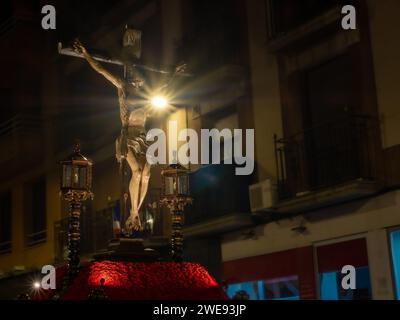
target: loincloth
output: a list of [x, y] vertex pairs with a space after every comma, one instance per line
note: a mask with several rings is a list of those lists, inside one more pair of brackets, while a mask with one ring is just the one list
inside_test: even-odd
[[129, 126], [121, 129], [121, 133], [116, 142], [116, 157], [119, 162], [121, 162], [121, 159], [125, 158], [130, 150], [136, 158], [142, 158], [146, 159], [147, 150], [150, 144], [146, 140], [146, 132], [144, 127], [136, 126]]

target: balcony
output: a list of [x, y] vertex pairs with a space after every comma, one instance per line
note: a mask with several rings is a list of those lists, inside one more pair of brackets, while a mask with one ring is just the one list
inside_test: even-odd
[[196, 171], [191, 173], [190, 182], [191, 193], [194, 199], [192, 206], [188, 208], [185, 217], [185, 236], [190, 237], [197, 237], [223, 233], [252, 225], [249, 204], [248, 187], [250, 183], [250, 176], [236, 176], [234, 165], [220, 165], [211, 165], [203, 167]]
[[289, 138], [279, 139], [275, 137], [275, 148], [278, 192], [279, 202], [277, 209], [281, 211], [297, 212], [373, 194], [377, 192], [379, 188], [377, 171], [376, 167], [379, 160], [379, 147], [378, 143], [379, 133], [377, 120], [366, 116], [350, 116], [317, 126]]

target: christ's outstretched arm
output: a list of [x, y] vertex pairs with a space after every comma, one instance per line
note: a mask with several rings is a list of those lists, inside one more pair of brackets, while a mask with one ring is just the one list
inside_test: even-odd
[[118, 77], [114, 75], [104, 68], [98, 61], [94, 60], [92, 56], [90, 55], [86, 49], [78, 39], [77, 38], [74, 42], [73, 46], [76, 51], [83, 54], [84, 57], [88, 62], [93, 69], [102, 75], [116, 87], [121, 90], [123, 86], [123, 81]]
[[120, 113], [121, 121], [123, 125], [127, 124], [129, 116], [128, 109], [125, 102], [125, 97], [124, 84], [122, 80], [118, 77], [114, 75], [107, 70], [97, 61], [89, 54], [87, 50], [81, 42], [77, 38], [74, 42], [73, 47], [76, 52], [81, 53], [93, 69], [97, 72], [102, 75], [115, 86], [118, 90], [118, 97], [120, 109]]

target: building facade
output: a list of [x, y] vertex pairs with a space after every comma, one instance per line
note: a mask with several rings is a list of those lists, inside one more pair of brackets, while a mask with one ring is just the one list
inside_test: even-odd
[[[393, 85], [396, 81], [399, 65], [395, 58], [399, 49], [398, 43], [393, 40], [396, 20], [393, 14], [399, 6], [395, 1], [353, 1], [357, 16], [357, 30], [342, 29], [342, 7], [349, 2], [327, 1], [289, 1], [238, 1], [219, 17], [227, 25], [233, 20], [236, 46], [225, 51], [217, 46], [220, 56], [208, 61], [219, 61], [209, 70], [210, 63], [201, 67], [205, 75], [201, 92], [207, 92], [206, 87], [220, 88], [230, 96], [225, 99], [217, 95], [200, 96], [189, 117], [189, 128], [255, 128], [256, 170], [248, 179], [235, 176], [230, 166], [209, 165], [194, 168], [192, 192], [196, 202], [186, 216], [186, 253], [188, 259], [203, 262], [221, 282], [225, 283], [231, 296], [243, 288], [254, 299], [398, 299], [398, 244], [398, 195], [399, 173], [395, 165], [398, 155], [398, 131], [395, 125], [398, 114], [395, 108], [397, 99]], [[357, 278], [357, 289], [351, 292], [341, 289], [342, 268], [348, 265], [355, 267]], [[198, 31], [186, 27], [183, 45], [200, 51], [204, 30]], [[194, 26], [196, 19], [190, 15], [190, 2], [185, 2], [182, 10]], [[200, 21], [212, 21], [213, 17], [204, 14]], [[224, 38], [229, 39], [229, 32], [225, 31]], [[201, 9], [193, 5], [200, 16]], [[216, 6], [213, 12], [220, 12]]]
[[[399, 299], [399, 191], [399, 173], [394, 164], [398, 161], [399, 140], [396, 125], [399, 114], [395, 106], [398, 97], [393, 89], [400, 66], [395, 56], [399, 53], [399, 43], [391, 39], [398, 24], [393, 13], [400, 5], [395, 1], [353, 1], [357, 11], [357, 30], [345, 31], [341, 29], [341, 7], [343, 3], [339, 1], [322, 2], [274, 1], [255, 1], [247, 5], [251, 78], [252, 102], [256, 135], [257, 183], [268, 179], [274, 183], [251, 190], [253, 216], [269, 222], [251, 228], [225, 234], [221, 238], [222, 262], [222, 277], [229, 285], [229, 293], [233, 295], [236, 290], [244, 289], [255, 299]], [[342, 268], [347, 265], [355, 266], [357, 276], [357, 289], [349, 292], [341, 288]], [[259, 192], [275, 195], [263, 202]]]
[[[102, 18], [100, 29], [84, 39], [94, 47], [116, 53], [120, 33], [126, 23], [131, 23], [144, 31], [143, 62], [155, 66], [172, 66], [184, 60], [195, 75], [192, 79], [178, 79], [171, 88], [175, 107], [166, 114], [152, 120], [151, 126], [168, 130], [168, 121], [177, 121], [178, 129], [255, 129], [255, 172], [250, 176], [235, 176], [234, 165], [207, 165], [191, 164], [191, 187], [194, 203], [185, 214], [185, 259], [201, 263], [225, 286], [230, 297], [243, 289], [253, 299], [400, 299], [400, 200], [399, 185], [400, 135], [396, 105], [399, 98], [395, 88], [400, 70], [398, 59], [400, 47], [393, 31], [399, 29], [395, 15], [400, 6], [397, 0], [351, 0], [357, 11], [357, 30], [343, 30], [341, 8], [350, 1], [244, 0], [217, 1], [163, 0], [159, 1], [124, 1]], [[58, 39], [45, 35], [47, 57], [53, 59], [42, 80], [38, 104], [45, 120], [36, 125], [10, 120], [14, 114], [6, 114], [0, 132], [3, 148], [20, 149], [2, 155], [1, 206], [0, 270], [7, 276], [64, 260], [66, 209], [58, 195], [58, 162], [68, 154], [75, 138], [82, 139], [83, 152], [94, 160], [94, 201], [86, 205], [82, 220], [82, 253], [87, 257], [106, 249], [112, 235], [112, 224], [121, 214], [121, 183], [114, 155], [114, 142], [119, 133], [119, 116], [114, 89], [81, 61], [58, 56], [51, 48]], [[165, 248], [170, 232], [169, 212], [157, 206], [161, 184], [160, 166], [153, 166], [149, 193], [143, 216], [149, 230], [150, 246]], [[11, 92], [32, 89], [27, 83], [35, 82], [21, 76], [1, 84], [3, 101], [8, 99], [26, 113], [27, 97], [21, 104]], [[341, 288], [342, 268], [348, 265], [355, 266], [358, 288], [349, 292]], [[31, 61], [29, 68], [40, 74], [43, 45], [29, 51], [38, 53], [38, 58], [27, 60], [11, 54], [2, 63], [11, 67], [10, 60]], [[9, 47], [17, 37], [9, 36], [24, 31], [22, 23], [3, 33], [2, 45]], [[166, 79], [150, 74], [148, 80], [155, 88]], [[39, 29], [36, 40], [44, 36]]]
[[[109, 241], [113, 238], [113, 222], [121, 216], [121, 183], [118, 164], [115, 158], [115, 141], [120, 131], [120, 120], [116, 90], [96, 73], [82, 60], [58, 55], [58, 41], [68, 46], [74, 37], [81, 35], [81, 41], [89, 47], [118, 57], [125, 25], [130, 24], [142, 30], [146, 36], [143, 41], [144, 63], [157, 67], [161, 65], [163, 56], [162, 7], [166, 5], [158, 2], [123, 1], [109, 10], [110, 3], [99, 3], [96, 8], [104, 13], [101, 22], [93, 19], [92, 3], [53, 1], [57, 11], [57, 28], [54, 32], [41, 29], [42, 1], [4, 1], [2, 5], [1, 36], [1, 65], [7, 77], [3, 77], [0, 85], [2, 102], [0, 131], [2, 152], [0, 161], [2, 169], [0, 181], [0, 277], [5, 280], [31, 273], [48, 264], [64, 263], [66, 256], [68, 217], [68, 206], [60, 197], [60, 169], [59, 162], [70, 155], [76, 138], [80, 140], [83, 153], [95, 161], [93, 192], [97, 195], [95, 201], [84, 204], [81, 222], [82, 238], [81, 252], [83, 260], [107, 249]], [[150, 214], [157, 214], [157, 224], [147, 226], [155, 241], [165, 246], [169, 230], [168, 220], [163, 218], [164, 213], [157, 206]], [[159, 188], [151, 187], [147, 203], [151, 204], [159, 198]], [[122, 69], [106, 65], [113, 72], [122, 74]], [[20, 50], [23, 41], [25, 50]], [[2, 291], [0, 295], [10, 296]]]

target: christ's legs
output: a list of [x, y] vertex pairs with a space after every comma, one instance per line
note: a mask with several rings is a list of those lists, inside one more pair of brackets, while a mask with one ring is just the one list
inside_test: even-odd
[[128, 229], [140, 230], [141, 226], [139, 215], [139, 199], [140, 185], [142, 177], [142, 168], [143, 168], [131, 150], [129, 150], [127, 156], [127, 161], [130, 167], [132, 175], [129, 185], [129, 192], [131, 200], [131, 209], [130, 216], [126, 222]]
[[146, 196], [148, 188], [150, 177], [151, 165], [146, 161], [144, 165], [141, 177], [140, 192], [140, 196], [138, 208], [140, 209]]

